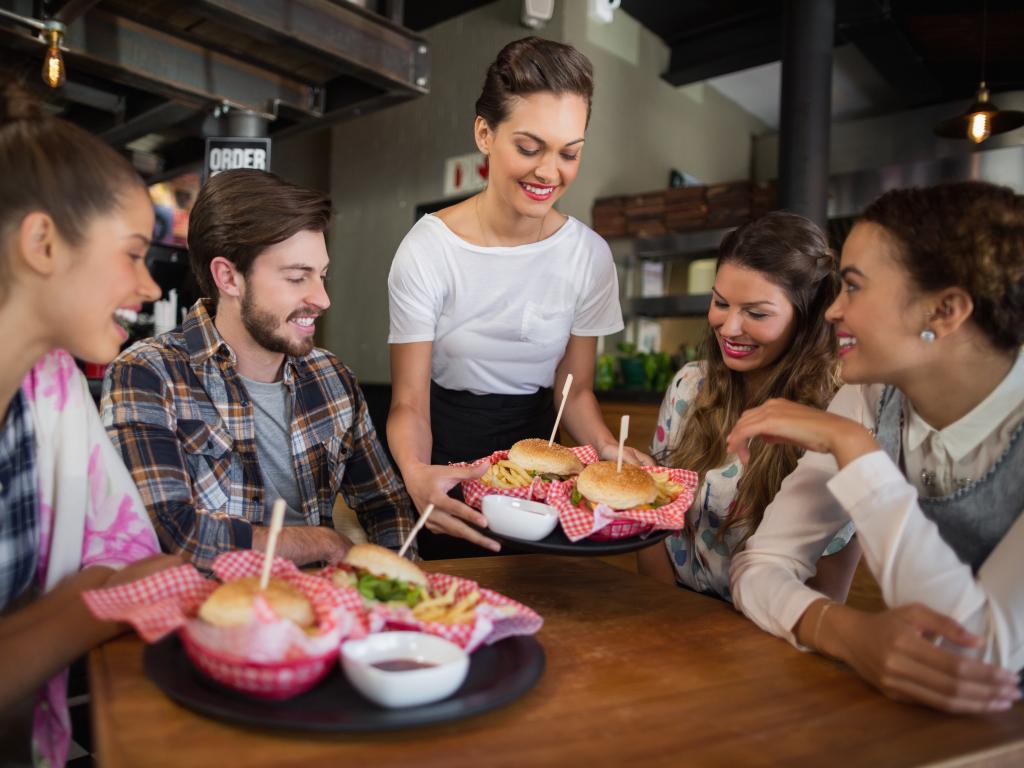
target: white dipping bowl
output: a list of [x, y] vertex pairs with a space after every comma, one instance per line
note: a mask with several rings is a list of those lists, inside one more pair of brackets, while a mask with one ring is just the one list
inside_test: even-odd
[[558, 512], [554, 507], [538, 502], [499, 495], [489, 495], [482, 498], [482, 511], [488, 522], [489, 528], [498, 534], [528, 541], [536, 541], [544, 538], [553, 531], [558, 522]]
[[[469, 656], [462, 648], [443, 638], [420, 632], [395, 631], [373, 634], [361, 639], [345, 641], [340, 650], [341, 664], [348, 679], [359, 692], [378, 705], [390, 708], [409, 707], [438, 701], [451, 695], [461, 686], [468, 672]], [[372, 665], [376, 663], [395, 660], [411, 660], [437, 665], [404, 671], [387, 671]]]

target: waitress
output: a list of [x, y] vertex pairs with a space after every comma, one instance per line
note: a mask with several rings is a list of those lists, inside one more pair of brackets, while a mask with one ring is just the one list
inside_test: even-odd
[[[605, 425], [592, 389], [597, 337], [623, 330], [615, 266], [607, 243], [583, 223], [552, 208], [578, 175], [593, 90], [592, 65], [586, 57], [570, 45], [532, 37], [508, 44], [489, 67], [476, 108], [474, 137], [489, 166], [488, 187], [481, 193], [418, 221], [398, 248], [389, 277], [392, 402], [387, 425], [388, 442], [414, 503], [420, 511], [432, 502], [436, 507], [418, 541], [420, 554], [427, 559], [478, 555], [501, 549], [498, 543], [469, 526], [486, 527], [485, 517], [447, 493], [462, 481], [482, 476], [485, 468], [452, 468], [447, 463], [479, 459], [525, 438], [550, 436], [564, 380], [570, 372], [574, 379], [561, 422], [577, 443], [593, 445], [604, 459], [616, 457], [617, 441]], [[626, 448], [625, 461], [652, 463], [646, 455]]]

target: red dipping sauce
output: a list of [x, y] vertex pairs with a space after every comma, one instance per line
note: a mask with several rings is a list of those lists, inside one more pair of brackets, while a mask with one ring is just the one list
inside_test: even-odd
[[413, 659], [391, 659], [371, 663], [371, 666], [382, 671], [393, 672], [410, 671], [434, 667], [439, 665], [433, 662], [420, 661]]

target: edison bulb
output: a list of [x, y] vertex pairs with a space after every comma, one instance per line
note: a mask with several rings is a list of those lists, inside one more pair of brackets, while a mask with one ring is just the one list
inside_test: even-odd
[[976, 112], [970, 116], [967, 134], [969, 139], [976, 143], [980, 143], [986, 140], [991, 134], [991, 126], [990, 113], [986, 112]]
[[58, 88], [65, 85], [66, 75], [64, 62], [59, 48], [55, 47], [49, 47], [43, 62], [42, 76], [45, 83], [52, 88]]

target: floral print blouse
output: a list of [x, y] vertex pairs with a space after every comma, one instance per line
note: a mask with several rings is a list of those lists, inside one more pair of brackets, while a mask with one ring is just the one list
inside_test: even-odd
[[[722, 466], [708, 471], [701, 479], [699, 488], [688, 514], [688, 529], [667, 537], [664, 542], [679, 584], [699, 592], [715, 596], [731, 602], [729, 587], [731, 555], [741, 543], [746, 532], [737, 526], [720, 538], [717, 531], [733, 509], [738, 484], [743, 474], [743, 466], [735, 455], [729, 455]], [[688, 420], [689, 407], [703, 387], [705, 377], [702, 362], [691, 362], [678, 371], [665, 394], [660, 410], [656, 431], [651, 447], [651, 453], [659, 463], [664, 462], [678, 443]], [[831, 554], [841, 549], [848, 543], [854, 532], [852, 524], [840, 531], [826, 549], [825, 554]]]
[[[160, 552], [156, 535], [136, 488], [119, 455], [110, 442], [88, 390], [87, 382], [68, 353], [56, 350], [42, 357], [24, 379], [20, 390], [29, 411], [35, 440], [28, 448], [35, 451], [37, 519], [38, 527], [35, 583], [31, 586], [37, 594], [48, 591], [67, 575], [93, 565], [117, 568]], [[64, 766], [72, 733], [67, 706], [67, 671], [62, 671], [37, 693], [33, 718], [32, 751], [36, 766]], [[8, 553], [15, 558], [24, 553]]]

